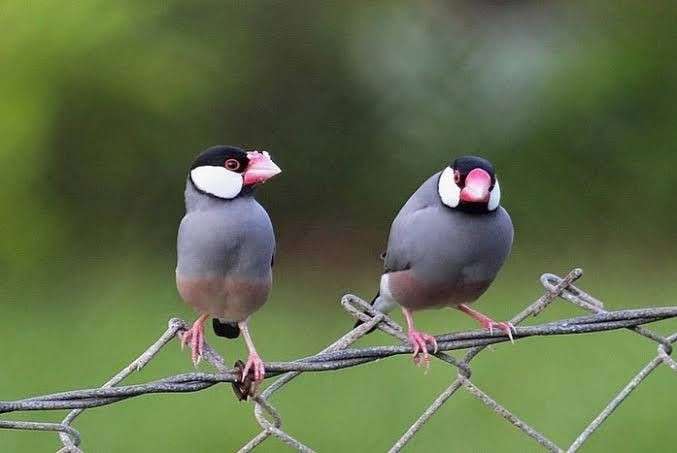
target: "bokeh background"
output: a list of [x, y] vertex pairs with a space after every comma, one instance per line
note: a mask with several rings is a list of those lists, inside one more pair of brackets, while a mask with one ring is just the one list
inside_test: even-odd
[[[337, 302], [349, 290], [368, 299], [375, 290], [389, 223], [410, 192], [458, 154], [476, 153], [492, 159], [502, 180], [503, 202], [517, 227], [514, 251], [502, 274], [477, 307], [497, 318], [507, 318], [540, 295], [539, 274], [582, 266], [587, 272], [580, 285], [605, 301], [609, 309], [673, 304], [677, 289], [675, 184], [677, 157], [677, 60], [675, 56], [677, 8], [671, 1], [521, 2], [458, 1], [320, 2], [244, 1], [103, 1], [65, 2], [4, 0], [0, 5], [0, 203], [0, 316], [3, 324], [0, 399], [99, 385], [161, 333], [169, 316], [193, 317], [174, 288], [175, 232], [183, 211], [185, 172], [195, 153], [220, 142], [269, 150], [285, 172], [258, 192], [271, 215], [279, 238], [274, 291], [269, 303], [253, 318], [253, 335], [265, 359], [284, 360], [316, 352], [352, 325]], [[625, 331], [599, 335], [533, 339], [496, 347], [473, 362], [475, 381], [487, 392], [557, 442], [567, 445], [655, 351], [655, 345]], [[344, 371], [303, 376], [275, 399], [288, 431], [320, 451], [382, 451], [394, 441], [454, 376], [448, 368], [435, 364], [426, 376], [402, 357]], [[87, 413], [77, 423], [87, 451], [234, 451], [257, 431], [250, 405], [236, 402], [228, 385], [195, 394], [143, 397]], [[672, 415], [677, 401], [674, 376], [667, 368], [659, 369], [589, 442], [587, 451], [665, 451], [677, 441]], [[537, 445], [467, 395], [454, 397], [409, 446], [411, 451], [538, 451]], [[2, 452], [52, 451], [58, 448], [54, 434], [1, 431]], [[132, 383], [192, 369], [187, 355], [174, 343]], [[419, 327], [438, 333], [475, 327], [470, 319], [453, 312], [419, 314]], [[231, 361], [245, 356], [244, 344], [215, 338], [210, 331], [208, 339]], [[542, 319], [577, 315], [578, 310], [559, 301]], [[29, 414], [33, 419], [56, 420], [64, 414]], [[376, 334], [361, 344], [392, 341]], [[285, 448], [270, 441], [263, 452]], [[661, 332], [677, 326], [674, 322], [657, 327]]]

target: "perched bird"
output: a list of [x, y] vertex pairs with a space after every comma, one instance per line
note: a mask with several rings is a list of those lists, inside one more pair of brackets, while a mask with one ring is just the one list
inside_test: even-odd
[[415, 362], [429, 361], [428, 344], [437, 352], [435, 337], [415, 329], [412, 313], [424, 309], [450, 307], [455, 308], [469, 315], [490, 331], [497, 327], [512, 337], [513, 326], [506, 322], [497, 322], [467, 305], [480, 297], [492, 283], [511, 250], [513, 238], [513, 226], [509, 215], [500, 205], [500, 187], [492, 164], [483, 158], [472, 156], [463, 156], [425, 181], [404, 205], [392, 223], [384, 260], [384, 272], [381, 277], [379, 292], [372, 302], [375, 309], [386, 314], [399, 304], [407, 321], [409, 341], [412, 347]]
[[199, 363], [203, 353], [204, 339], [204, 322], [212, 316], [216, 335], [235, 338], [242, 332], [249, 354], [243, 373], [243, 379], [252, 369], [255, 383], [261, 381], [265, 374], [264, 365], [257, 352], [249, 332], [248, 323], [250, 316], [266, 302], [272, 283], [272, 266], [275, 249], [275, 238], [273, 228], [267, 212], [254, 198], [254, 187], [282, 172], [266, 152], [246, 152], [239, 148], [230, 146], [215, 146], [204, 151], [192, 163], [186, 184], [185, 195], [186, 212], [178, 229], [176, 281], [178, 290], [183, 300], [199, 312], [199, 316], [190, 329], [182, 335], [182, 345], [191, 344], [193, 364]]

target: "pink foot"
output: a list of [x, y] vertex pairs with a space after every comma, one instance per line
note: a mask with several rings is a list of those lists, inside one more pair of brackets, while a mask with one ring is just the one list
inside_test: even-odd
[[181, 334], [181, 348], [183, 349], [186, 344], [190, 344], [191, 350], [191, 358], [194, 366], [197, 366], [201, 361], [204, 350], [204, 321], [207, 317], [201, 317], [195, 321], [190, 329]]
[[498, 328], [498, 329], [507, 334], [510, 339], [510, 342], [514, 344], [515, 342], [512, 336], [513, 332], [517, 333], [517, 331], [511, 322], [497, 322], [491, 319], [485, 323], [480, 323], [482, 327], [489, 330], [489, 334], [494, 335], [494, 327]]
[[509, 322], [497, 322], [485, 315], [475, 310], [464, 304], [460, 304], [457, 308], [461, 311], [467, 314], [477, 321], [481, 326], [483, 328], [488, 330], [492, 336], [494, 328], [497, 328], [507, 334], [512, 344], [514, 344], [513, 333], [517, 333], [513, 324]]
[[417, 366], [423, 363], [428, 366], [430, 362], [430, 358], [428, 350], [428, 342], [432, 347], [435, 354], [438, 349], [438, 345], [434, 336], [412, 329], [407, 334], [409, 342], [413, 350], [413, 354], [412, 356], [414, 361]]
[[254, 376], [252, 389], [251, 393], [255, 395], [256, 389], [265, 376], [265, 368], [264, 363], [256, 352], [250, 352], [248, 359], [243, 369], [242, 376], [242, 382], [248, 376], [251, 370]]
[[479, 321], [480, 325], [485, 329], [489, 330], [490, 334], [493, 335], [494, 328], [497, 328], [507, 334], [512, 344], [514, 344], [513, 333], [514, 331], [516, 334], [516, 330], [513, 324], [509, 322], [497, 322], [489, 318]]

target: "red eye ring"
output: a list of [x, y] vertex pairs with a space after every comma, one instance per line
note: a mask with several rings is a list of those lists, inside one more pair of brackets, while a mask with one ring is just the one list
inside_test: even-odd
[[224, 164], [225, 168], [232, 171], [236, 171], [240, 169], [241, 164], [240, 163], [237, 159], [231, 158], [232, 159], [227, 159]]
[[454, 173], [454, 181], [457, 185], [459, 183], [461, 178], [460, 176], [460, 172], [457, 170], [455, 170]]

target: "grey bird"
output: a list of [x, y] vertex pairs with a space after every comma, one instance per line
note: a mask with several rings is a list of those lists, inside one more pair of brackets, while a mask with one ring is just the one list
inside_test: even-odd
[[452, 307], [468, 314], [493, 333], [494, 327], [503, 330], [512, 339], [513, 326], [509, 323], [495, 321], [470, 307], [488, 288], [494, 280], [510, 252], [513, 239], [513, 226], [509, 215], [500, 205], [500, 187], [492, 164], [483, 158], [472, 156], [463, 156], [426, 180], [404, 205], [392, 223], [384, 260], [384, 272], [381, 277], [379, 291], [372, 304], [376, 310], [387, 313], [399, 304], [408, 324], [408, 338], [413, 350], [414, 361], [418, 364], [429, 361], [428, 344], [437, 352], [437, 343], [433, 336], [416, 330], [412, 313], [425, 309]]
[[267, 152], [248, 152], [233, 146], [215, 146], [201, 153], [191, 165], [185, 188], [185, 214], [178, 229], [176, 281], [178, 290], [183, 300], [197, 311], [199, 316], [190, 329], [182, 335], [182, 346], [190, 344], [194, 365], [200, 362], [204, 349], [204, 322], [212, 316], [216, 335], [234, 338], [242, 332], [249, 354], [243, 373], [243, 379], [252, 369], [255, 383], [261, 382], [265, 374], [265, 368], [256, 350], [250, 334], [248, 324], [250, 316], [266, 302], [272, 283], [272, 266], [275, 249], [275, 238], [272, 223], [265, 209], [255, 200], [253, 188], [281, 172]]

